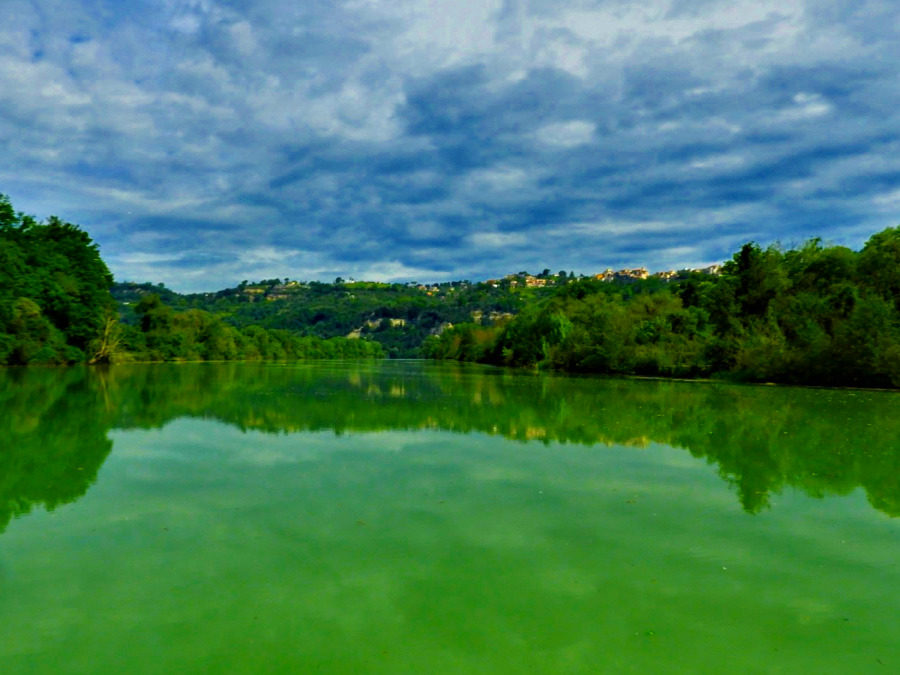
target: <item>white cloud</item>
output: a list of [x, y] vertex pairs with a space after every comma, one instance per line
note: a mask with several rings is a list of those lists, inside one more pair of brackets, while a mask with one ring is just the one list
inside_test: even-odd
[[197, 15], [191, 14], [183, 14], [175, 17], [171, 20], [170, 25], [174, 30], [182, 33], [191, 34], [196, 33], [199, 29], [201, 25], [201, 19]]
[[690, 168], [705, 170], [719, 170], [736, 168], [745, 164], [745, 160], [742, 156], [734, 154], [722, 154], [718, 155], [711, 155], [695, 160], [690, 163]]
[[820, 95], [801, 92], [797, 94], [793, 97], [793, 106], [781, 110], [776, 116], [777, 120], [791, 121], [811, 119], [817, 118], [829, 114], [832, 110], [832, 106]]
[[432, 280], [442, 273], [434, 269], [409, 266], [397, 260], [390, 260], [369, 265], [356, 266], [354, 274], [355, 278], [386, 282], [411, 279]]
[[549, 145], [570, 148], [591, 142], [596, 128], [595, 124], [582, 120], [574, 120], [566, 122], [552, 123], [540, 128], [536, 134], [540, 142]]
[[534, 179], [526, 171], [520, 168], [511, 166], [497, 166], [486, 169], [479, 169], [469, 172], [464, 182], [466, 191], [476, 195], [483, 195], [487, 192], [496, 193], [507, 193], [522, 190]]
[[900, 206], [900, 188], [876, 195], [872, 199], [873, 203], [879, 206], [894, 209]]
[[152, 264], [173, 262], [181, 260], [185, 258], [185, 253], [164, 254], [160, 254], [145, 252], [136, 252], [123, 255], [115, 256], [116, 262], [120, 264], [135, 265], [152, 265]]
[[268, 246], [258, 246], [248, 250], [238, 252], [237, 259], [241, 264], [249, 266], [286, 262], [288, 259], [303, 255], [305, 252], [300, 250], [284, 248], [270, 245]]
[[608, 48], [650, 39], [668, 39], [676, 43], [706, 31], [731, 31], [764, 21], [774, 16], [788, 17], [793, 21], [799, 21], [805, 12], [802, 0], [736, 0], [732, 2], [706, 3], [702, 10], [695, 13], [678, 13], [674, 15], [669, 11], [674, 3], [669, 0], [648, 0], [641, 3], [611, 3], [595, 9], [562, 9], [561, 14], [561, 23], [577, 35]]
[[251, 24], [246, 21], [240, 21], [229, 27], [229, 32], [234, 42], [235, 46], [242, 55], [250, 55], [254, 52], [258, 45]]
[[[401, 0], [382, 4], [388, 7], [388, 15], [398, 20], [403, 29], [390, 41], [394, 52], [391, 60], [400, 59], [405, 66], [420, 72], [423, 66], [429, 69], [446, 67], [471, 62], [488, 53], [494, 48], [494, 18], [501, 5], [501, 0], [423, 0], [413, 3]], [[377, 12], [383, 11], [383, 6], [377, 5]]]
[[468, 238], [471, 244], [478, 248], [485, 248], [489, 249], [504, 248], [523, 246], [528, 243], [528, 238], [525, 234], [517, 233], [481, 232], [477, 232], [470, 235]]

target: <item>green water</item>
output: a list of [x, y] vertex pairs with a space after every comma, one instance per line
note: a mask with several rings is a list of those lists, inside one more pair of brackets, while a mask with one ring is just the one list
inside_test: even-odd
[[738, 386], [715, 384], [551, 377], [410, 362], [311, 365], [217, 364], [134, 366], [105, 370], [19, 369], [0, 372], [0, 673], [595, 673], [599, 672], [804, 673], [898, 672], [900, 654], [900, 394]]

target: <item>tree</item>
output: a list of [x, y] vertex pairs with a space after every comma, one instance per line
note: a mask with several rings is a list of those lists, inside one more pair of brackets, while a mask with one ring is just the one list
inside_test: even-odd
[[859, 256], [859, 271], [862, 283], [872, 288], [884, 298], [893, 302], [900, 309], [900, 227], [886, 229], [872, 236], [866, 243]]
[[[103, 330], [104, 318], [114, 305], [109, 291], [113, 278], [100, 256], [97, 246], [86, 233], [76, 226], [52, 216], [43, 224], [28, 216], [14, 212], [8, 198], [0, 194], [0, 335], [5, 334], [2, 360], [14, 359], [18, 362], [52, 362], [84, 360], [87, 351]], [[39, 340], [44, 347], [35, 350], [34, 331], [45, 324], [52, 328], [54, 337], [50, 342]]]

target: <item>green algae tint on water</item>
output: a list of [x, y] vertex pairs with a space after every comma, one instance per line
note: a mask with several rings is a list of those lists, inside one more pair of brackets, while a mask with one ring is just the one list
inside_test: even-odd
[[301, 365], [223, 364], [124, 366], [108, 370], [19, 369], [0, 374], [0, 673], [596, 673], [600, 672], [805, 673], [899, 672], [900, 664], [900, 396], [888, 393], [540, 376], [477, 368], [391, 362]]

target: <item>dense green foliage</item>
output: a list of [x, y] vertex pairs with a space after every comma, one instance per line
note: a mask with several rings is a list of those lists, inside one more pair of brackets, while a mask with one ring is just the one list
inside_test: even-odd
[[369, 340], [338, 338], [323, 339], [275, 329], [267, 330], [254, 324], [239, 330], [210, 312], [194, 309], [177, 312], [163, 303], [157, 294], [147, 294], [133, 307], [138, 320], [137, 325], [125, 326], [121, 332], [121, 344], [133, 359], [154, 361], [197, 360], [280, 360], [383, 357], [383, 351], [380, 344]]
[[82, 496], [94, 480], [111, 447], [109, 429], [157, 428], [183, 416], [213, 418], [241, 428], [274, 433], [305, 431], [357, 432], [432, 429], [493, 434], [524, 442], [617, 445], [640, 448], [654, 441], [684, 449], [716, 466], [721, 477], [731, 483], [745, 511], [755, 513], [767, 508], [771, 496], [792, 485], [812, 496], [845, 495], [862, 486], [874, 507], [893, 517], [900, 516], [900, 401], [893, 393], [742, 386], [734, 384], [540, 376], [513, 371], [452, 364], [444, 366], [371, 362], [322, 367], [255, 363], [125, 365], [92, 369], [10, 369], [0, 372], [0, 438], [9, 439], [8, 452], [0, 454], [0, 531], [13, 516], [26, 513], [39, 503], [49, 509]]
[[104, 323], [112, 314], [113, 303], [109, 293], [112, 277], [89, 236], [76, 226], [53, 217], [43, 223], [13, 210], [8, 198], [0, 194], [0, 364], [65, 363], [84, 361], [100, 350]]
[[322, 338], [356, 336], [378, 342], [391, 357], [420, 357], [423, 340], [449, 325], [476, 320], [489, 324], [518, 311], [551, 292], [551, 288], [528, 288], [524, 284], [514, 285], [515, 276], [495, 283], [449, 282], [431, 285], [365, 282], [340, 280], [333, 283], [284, 281], [273, 279], [252, 283], [244, 282], [237, 287], [217, 292], [181, 295], [152, 284], [121, 283], [114, 286], [113, 294], [120, 303], [124, 321], [132, 325], [140, 322], [135, 309], [145, 295], [156, 292], [167, 305], [177, 310], [199, 309], [221, 316], [230, 325], [240, 329], [256, 324], [268, 329], [287, 330], [300, 335]]
[[0, 194], [0, 363], [13, 365], [142, 360], [263, 360], [383, 357], [381, 345], [371, 340], [325, 339], [285, 330], [269, 330], [246, 322], [238, 329], [213, 313], [197, 309], [177, 312], [161, 301], [160, 294], [176, 304], [180, 296], [160, 287], [153, 287], [126, 313], [131, 322], [121, 325], [110, 290], [114, 281], [89, 235], [76, 226], [52, 216], [45, 224], [13, 210], [8, 198]]
[[825, 247], [816, 239], [793, 251], [747, 244], [724, 265], [721, 275], [692, 274], [666, 285], [656, 279], [624, 286], [583, 279], [559, 289], [553, 297], [531, 305], [506, 324], [487, 329], [474, 324], [460, 325], [428, 340], [424, 349], [428, 357], [583, 372], [687, 377], [722, 376], [745, 380], [830, 385], [900, 387], [900, 227], [875, 234], [858, 253], [843, 247]]

